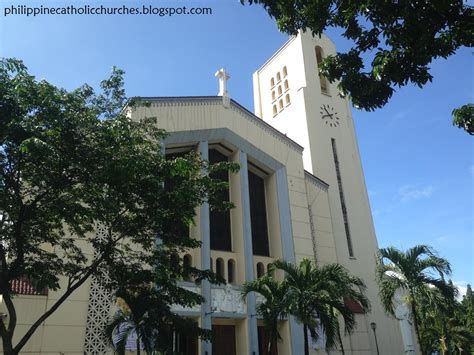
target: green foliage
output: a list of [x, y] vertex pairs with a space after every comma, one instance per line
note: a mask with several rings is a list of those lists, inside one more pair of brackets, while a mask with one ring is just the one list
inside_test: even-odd
[[[39, 325], [57, 309], [90, 275], [105, 271], [111, 279], [109, 287], [115, 290], [131, 290], [139, 294], [151, 284], [159, 285], [164, 317], [159, 318], [167, 324], [171, 304], [195, 305], [202, 300], [181, 290], [175, 280], [190, 274], [198, 281], [204, 279], [216, 281], [212, 273], [169, 262], [171, 257], [190, 248], [199, 247], [200, 243], [184, 232], [194, 219], [196, 208], [208, 200], [213, 208], [230, 208], [228, 204], [220, 202], [217, 197], [226, 184], [215, 180], [205, 173], [223, 169], [237, 171], [234, 164], [210, 165], [196, 154], [167, 161], [162, 155], [161, 142], [166, 134], [149, 118], [137, 123], [127, 118], [127, 111], [145, 103], [133, 98], [124, 110], [123, 72], [115, 68], [109, 79], [102, 81], [100, 94], [87, 85], [69, 92], [44, 81], [36, 81], [20, 60], [0, 59], [0, 291], [8, 312], [8, 319], [0, 321], [0, 332], [5, 354], [18, 354]], [[25, 277], [38, 289], [61, 290], [61, 297], [31, 327], [15, 346], [12, 341], [17, 322], [10, 281]], [[96, 238], [97, 227], [108, 231], [103, 239]], [[92, 251], [94, 257], [88, 257], [84, 250]]]
[[367, 312], [370, 308], [369, 302], [364, 293], [366, 287], [361, 279], [353, 276], [340, 264], [330, 264], [319, 267], [308, 259], [303, 259], [298, 266], [284, 261], [277, 261], [272, 264], [273, 269], [283, 270], [285, 274], [284, 280], [280, 282], [273, 280], [271, 273], [247, 285], [245, 289], [246, 293], [253, 291], [260, 293], [265, 299], [259, 314], [264, 318], [265, 323], [271, 324], [272, 338], [277, 339], [277, 319], [283, 315], [293, 315], [304, 327], [305, 354], [309, 353], [307, 330], [311, 333], [312, 337], [317, 338], [317, 328], [321, 325], [326, 337], [326, 345], [328, 349], [341, 344], [339, 316], [343, 318], [345, 333], [351, 333], [355, 326], [355, 318], [353, 313], [346, 305], [344, 300], [349, 299], [359, 304]]
[[464, 354], [469, 353], [474, 342], [474, 330], [469, 328], [468, 319], [462, 304], [456, 300], [458, 292], [450, 280], [447, 285], [451, 290], [451, 296], [447, 297], [442, 295], [437, 289], [428, 289], [432, 293], [431, 297], [422, 296], [417, 300], [418, 308], [418, 317], [420, 324], [420, 345], [423, 352], [429, 354], [435, 352], [440, 352], [443, 354]]
[[273, 347], [276, 346], [277, 342], [282, 339], [280, 333], [279, 334], [278, 322], [284, 319], [287, 315], [290, 304], [289, 301], [286, 284], [277, 281], [269, 274], [267, 274], [251, 282], [244, 283], [242, 293], [244, 299], [250, 292], [256, 292], [263, 296], [264, 301], [257, 306], [257, 312], [263, 319], [265, 330], [268, 335], [269, 341], [267, 348], [268, 354], [272, 354]]
[[333, 27], [342, 29], [342, 35], [354, 44], [346, 53], [338, 53], [325, 59], [320, 70], [331, 82], [338, 81], [340, 91], [345, 95], [349, 95], [354, 105], [362, 109], [371, 110], [384, 106], [389, 100], [397, 87], [401, 87], [411, 83], [421, 87], [433, 79], [429, 67], [433, 59], [444, 58], [454, 54], [459, 47], [466, 46], [472, 47], [474, 42], [474, 17], [472, 7], [462, 0], [385, 1], [373, 0], [356, 1], [344, 0], [241, 0], [241, 4], [261, 4], [271, 17], [275, 18], [279, 29], [294, 36], [300, 30], [308, 30], [319, 36], [328, 28]]
[[470, 285], [468, 283], [467, 287], [466, 294], [463, 298], [461, 304], [462, 308], [462, 313], [465, 319], [466, 324], [473, 333], [474, 333], [474, 293], [472, 290]]
[[[156, 288], [157, 287], [142, 287], [138, 290], [133, 291], [121, 289], [116, 293], [121, 303], [118, 310], [105, 329], [105, 337], [118, 354], [125, 354], [125, 346], [130, 335], [135, 334], [137, 338], [137, 351], [144, 349], [148, 355], [158, 351], [165, 354], [171, 353], [173, 348], [173, 332], [178, 331], [191, 337], [200, 337], [204, 339], [210, 339], [210, 331], [201, 329], [192, 319], [179, 316], [170, 311], [167, 297], [160, 297], [164, 290], [160, 287]], [[202, 301], [201, 295], [180, 288], [178, 299], [183, 299], [182, 293], [189, 299], [188, 303], [196, 304]], [[165, 296], [171, 294], [164, 291]]]
[[452, 114], [453, 116], [453, 125], [465, 130], [465, 131], [471, 135], [474, 135], [474, 104], [468, 104], [453, 110]]
[[420, 308], [423, 304], [440, 304], [439, 298], [446, 299], [454, 299], [453, 288], [445, 282], [444, 277], [451, 274], [451, 268], [448, 261], [438, 256], [431, 247], [424, 245], [418, 245], [404, 252], [397, 249], [398, 248], [391, 247], [380, 249], [377, 258], [377, 276], [380, 290], [379, 294], [383, 305], [385, 309], [389, 314], [394, 315], [395, 311], [394, 306], [394, 296], [398, 289], [405, 291], [408, 296], [407, 302], [411, 308], [415, 328], [419, 343], [422, 343], [420, 335], [420, 323], [419, 314], [421, 314]]

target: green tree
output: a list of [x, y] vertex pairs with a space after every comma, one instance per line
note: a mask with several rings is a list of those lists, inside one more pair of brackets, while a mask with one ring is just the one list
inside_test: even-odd
[[420, 345], [422, 342], [420, 336], [420, 321], [419, 317], [420, 311], [420, 300], [428, 301], [432, 300], [435, 294], [431, 288], [437, 289], [443, 297], [447, 298], [452, 297], [452, 289], [444, 280], [444, 276], [451, 274], [451, 268], [449, 262], [443, 258], [438, 256], [431, 247], [424, 245], [418, 245], [404, 252], [394, 247], [383, 248], [379, 250], [377, 258], [377, 274], [380, 291], [380, 297], [386, 311], [391, 315], [395, 315], [394, 303], [393, 302], [395, 294], [398, 290], [404, 290], [408, 297], [407, 302], [411, 308], [411, 312], [418, 342]]
[[263, 296], [263, 302], [257, 305], [257, 314], [263, 318], [264, 327], [268, 337], [268, 344], [265, 343], [268, 355], [273, 354], [273, 350], [279, 340], [281, 340], [281, 336], [279, 332], [279, 322], [287, 316], [289, 307], [289, 301], [286, 284], [277, 281], [269, 274], [267, 274], [251, 282], [244, 283], [242, 293], [244, 298], [251, 292], [255, 292]]
[[469, 283], [467, 286], [466, 294], [464, 295], [460, 305], [457, 310], [457, 318], [461, 320], [462, 324], [468, 329], [471, 335], [472, 340], [470, 346], [465, 348], [466, 353], [474, 353], [474, 292]]
[[[318, 35], [330, 27], [341, 29], [343, 36], [354, 44], [347, 52], [327, 57], [322, 64], [321, 73], [332, 82], [339, 81], [339, 89], [343, 95], [349, 95], [354, 105], [362, 109], [371, 110], [384, 106], [389, 100], [397, 87], [414, 84], [420, 87], [431, 81], [430, 64], [435, 58], [446, 58], [452, 55], [462, 46], [472, 47], [474, 42], [474, 17], [472, 7], [462, 0], [383, 1], [377, 0], [352, 1], [343, 0], [241, 0], [241, 3], [258, 4], [262, 5], [271, 17], [275, 18], [279, 29], [294, 36], [300, 29]], [[463, 123], [462, 127], [472, 133], [472, 125], [466, 127]]]
[[[203, 330], [196, 326], [195, 321], [189, 318], [183, 318], [170, 311], [168, 301], [170, 300], [162, 297], [163, 287], [148, 286], [150, 287], [143, 287], [133, 290], [126, 290], [122, 289], [117, 291], [117, 299], [118, 309], [114, 316], [107, 325], [105, 329], [105, 336], [108, 342], [115, 350], [120, 355], [124, 355], [127, 341], [132, 334], [136, 336], [136, 342], [137, 354], [139, 355], [142, 349], [148, 354], [153, 354], [156, 350], [163, 354], [169, 354], [173, 353], [173, 332], [179, 332], [189, 337], [199, 337], [207, 339], [211, 339], [211, 332], [207, 330]], [[189, 293], [188, 297], [201, 297], [190, 291], [180, 289], [179, 294]]]
[[450, 280], [447, 285], [450, 290], [448, 295], [442, 295], [437, 288], [429, 289], [430, 296], [425, 298], [423, 294], [416, 302], [419, 306], [418, 317], [420, 324], [420, 345], [423, 353], [429, 354], [438, 351], [444, 354], [462, 354], [468, 351], [474, 341], [474, 335], [465, 323], [461, 304], [456, 299], [458, 292]]
[[326, 347], [330, 348], [341, 344], [339, 316], [343, 318], [345, 333], [351, 333], [355, 326], [355, 318], [353, 313], [344, 302], [349, 299], [357, 303], [367, 312], [370, 307], [369, 302], [364, 293], [366, 287], [362, 279], [353, 276], [340, 264], [329, 264], [320, 267], [308, 259], [304, 259], [297, 265], [283, 261], [277, 261], [273, 263], [274, 267], [284, 271], [285, 275], [283, 286], [287, 291], [289, 306], [287, 313], [294, 316], [303, 326], [304, 334], [304, 343], [305, 355], [309, 354], [309, 347], [308, 330], [312, 337], [317, 337], [317, 331], [318, 325], [322, 328], [326, 337]]
[[[105, 273], [111, 280], [108, 286], [112, 289], [138, 290], [151, 284], [159, 285], [163, 309], [160, 314], [169, 314], [171, 304], [193, 305], [202, 301], [201, 297], [186, 294], [174, 281], [184, 272], [181, 264], [177, 268], [169, 263], [170, 256], [201, 245], [181, 228], [192, 223], [196, 208], [206, 201], [216, 208], [229, 208], [228, 204], [219, 202], [216, 197], [226, 185], [212, 179], [206, 172], [225, 169], [236, 170], [233, 164], [210, 165], [196, 154], [170, 160], [163, 158], [161, 142], [165, 136], [151, 117], [135, 123], [126, 117], [127, 110], [142, 104], [137, 100], [130, 100], [124, 111], [123, 72], [114, 68], [112, 75], [101, 83], [101, 92], [97, 93], [88, 85], [69, 92], [44, 81], [36, 81], [20, 60], [0, 59], [0, 289], [8, 316], [0, 320], [0, 334], [5, 355], [18, 354], [40, 325], [64, 303], [91, 275]], [[13, 337], [18, 321], [11, 282], [18, 279], [26, 279], [38, 290], [47, 288], [61, 292], [59, 298], [13, 344]], [[186, 270], [198, 281], [205, 278], [216, 282], [209, 270], [194, 269]], [[95, 237], [98, 229], [105, 231], [101, 238]], [[85, 254], [85, 249], [93, 250], [93, 258]], [[174, 322], [179, 323], [179, 317], [173, 317]]]
[[463, 129], [471, 135], [474, 135], [474, 104], [468, 104], [453, 110], [452, 114], [453, 116], [453, 125]]

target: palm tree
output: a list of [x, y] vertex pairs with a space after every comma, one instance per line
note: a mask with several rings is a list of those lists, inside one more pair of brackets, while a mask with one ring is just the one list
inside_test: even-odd
[[112, 320], [106, 325], [105, 332], [105, 336], [107, 340], [114, 348], [117, 354], [121, 355], [125, 354], [127, 341], [132, 334], [136, 335], [136, 341], [137, 355], [139, 355], [143, 347], [146, 353], [151, 353], [154, 348], [154, 344], [155, 336], [152, 332], [148, 319], [149, 300], [148, 295], [143, 293], [139, 294], [135, 294], [126, 292], [121, 292], [117, 302], [119, 309], [115, 314]]
[[273, 353], [273, 348], [281, 338], [278, 327], [279, 321], [283, 320], [286, 317], [289, 306], [286, 285], [273, 279], [273, 277], [269, 274], [267, 274], [251, 282], [247, 282], [243, 284], [242, 298], [244, 298], [251, 292], [255, 292], [263, 296], [263, 302], [257, 305], [257, 314], [263, 318], [264, 326], [266, 332], [268, 336], [268, 344], [266, 344], [266, 349], [269, 355]]
[[285, 278], [282, 285], [286, 289], [289, 304], [288, 313], [294, 316], [303, 325], [304, 335], [304, 347], [305, 355], [309, 355], [309, 347], [308, 330], [312, 337], [317, 337], [316, 327], [320, 326], [324, 331], [326, 338], [326, 349], [342, 343], [340, 337], [340, 326], [338, 316], [342, 316], [346, 333], [351, 333], [355, 326], [355, 318], [353, 313], [345, 303], [346, 298], [358, 303], [366, 312], [370, 308], [368, 298], [364, 295], [365, 285], [361, 279], [353, 276], [340, 264], [329, 264], [320, 267], [308, 259], [303, 259], [298, 266], [284, 261], [277, 261], [273, 263], [274, 267], [285, 271]]
[[431, 295], [422, 299], [417, 299], [418, 309], [418, 318], [420, 322], [420, 328], [421, 347], [424, 353], [431, 353], [435, 351], [441, 351], [442, 354], [452, 354], [456, 353], [460, 354], [470, 349], [470, 344], [474, 343], [474, 336], [463, 320], [463, 311], [461, 303], [457, 301], [458, 291], [450, 280], [447, 285], [451, 290], [451, 295], [447, 297], [441, 294], [439, 290], [434, 288], [427, 290]]
[[448, 261], [436, 255], [435, 251], [431, 247], [424, 245], [418, 245], [404, 252], [394, 247], [380, 249], [377, 258], [377, 275], [380, 291], [380, 297], [385, 309], [389, 314], [394, 315], [395, 310], [393, 300], [396, 292], [401, 289], [406, 292], [408, 297], [407, 301], [410, 307], [414, 325], [417, 336], [418, 343], [421, 344], [419, 315], [420, 313], [418, 302], [421, 299], [427, 300], [433, 297], [434, 293], [430, 291], [433, 288], [439, 290], [440, 294], [447, 297], [452, 294], [452, 290], [444, 280], [444, 276], [451, 274], [451, 268]]

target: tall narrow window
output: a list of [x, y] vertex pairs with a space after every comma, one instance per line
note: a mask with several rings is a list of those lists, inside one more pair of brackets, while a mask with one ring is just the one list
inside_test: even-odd
[[248, 173], [249, 186], [250, 206], [251, 224], [253, 255], [269, 256], [269, 246], [267, 222], [265, 192], [265, 180], [250, 171]]
[[170, 264], [170, 268], [173, 272], [178, 273], [180, 272], [180, 260], [179, 256], [175, 253], [172, 253], [170, 256], [169, 260]]
[[275, 79], [272, 77], [270, 81], [270, 85], [272, 89], [275, 85]]
[[281, 96], [282, 94], [282, 90], [281, 86], [278, 86], [278, 96]]
[[288, 75], [287, 68], [285, 65], [283, 68], [283, 76], [284, 78]]
[[281, 76], [280, 72], [278, 72], [276, 78], [277, 76], [277, 83], [281, 81]]
[[278, 112], [277, 110], [277, 106], [275, 105], [273, 105], [273, 116], [276, 116]]
[[224, 279], [225, 279], [224, 270], [224, 262], [222, 258], [217, 258], [216, 263], [216, 274]]
[[286, 102], [286, 105], [288, 105], [292, 102], [290, 100], [290, 96], [288, 93], [285, 98]]
[[348, 218], [347, 208], [346, 206], [342, 183], [342, 179], [341, 175], [339, 162], [337, 153], [336, 142], [334, 138], [331, 138], [332, 147], [335, 167], [337, 179], [340, 198], [341, 206], [346, 237], [348, 248], [349, 256], [352, 257], [354, 256], [349, 225]]
[[265, 268], [263, 263], [262, 262], [258, 262], [256, 266], [257, 272], [257, 278], [259, 278], [263, 276], [264, 276], [265, 272]]
[[227, 267], [228, 277], [227, 279], [228, 283], [235, 283], [235, 262], [233, 259], [229, 259], [227, 263]]
[[284, 88], [286, 92], [289, 88], [288, 80], [285, 80], [284, 83]]
[[276, 97], [276, 95], [275, 91], [272, 91], [272, 101], [275, 101]]
[[284, 106], [283, 101], [284, 100], [279, 100], [279, 109], [282, 110]]
[[315, 49], [317, 64], [318, 76], [319, 74], [321, 92], [326, 93], [324, 94], [329, 94], [328, 85], [327, 79], [318, 72], [321, 67], [324, 57], [322, 48], [320, 46], [316, 46]]
[[[166, 230], [168, 234], [169, 232], [168, 238], [181, 238], [189, 236], [189, 225], [182, 221], [178, 221], [170, 215]], [[181, 185], [187, 181], [185, 177], [177, 175], [177, 176], [170, 177], [166, 178], [164, 184], [164, 188], [169, 198], [168, 204], [173, 205], [174, 201], [175, 191], [181, 190]], [[183, 152], [169, 153], [166, 154], [166, 160], [171, 161], [183, 157], [190, 152], [184, 151]]]
[[191, 275], [190, 273], [190, 269], [192, 266], [192, 256], [188, 254], [186, 254], [183, 258], [183, 266], [185, 278], [186, 281], [192, 281]]
[[[212, 250], [232, 251], [231, 229], [230, 218], [230, 211], [221, 211], [212, 209], [210, 212], [210, 246]], [[215, 149], [209, 149], [209, 160], [211, 164], [228, 161], [227, 157]], [[228, 182], [228, 172], [226, 171], [213, 173], [212, 177], [218, 180]], [[229, 190], [227, 189], [220, 192], [220, 196], [217, 197], [223, 201], [229, 201]]]

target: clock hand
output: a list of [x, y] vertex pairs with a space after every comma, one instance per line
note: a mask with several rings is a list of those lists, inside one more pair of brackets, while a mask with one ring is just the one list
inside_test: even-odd
[[331, 117], [329, 118], [333, 119], [332, 115], [333, 117], [333, 114], [330, 114], [326, 107], [324, 107], [325, 112], [326, 110], [327, 115], [325, 116]]

